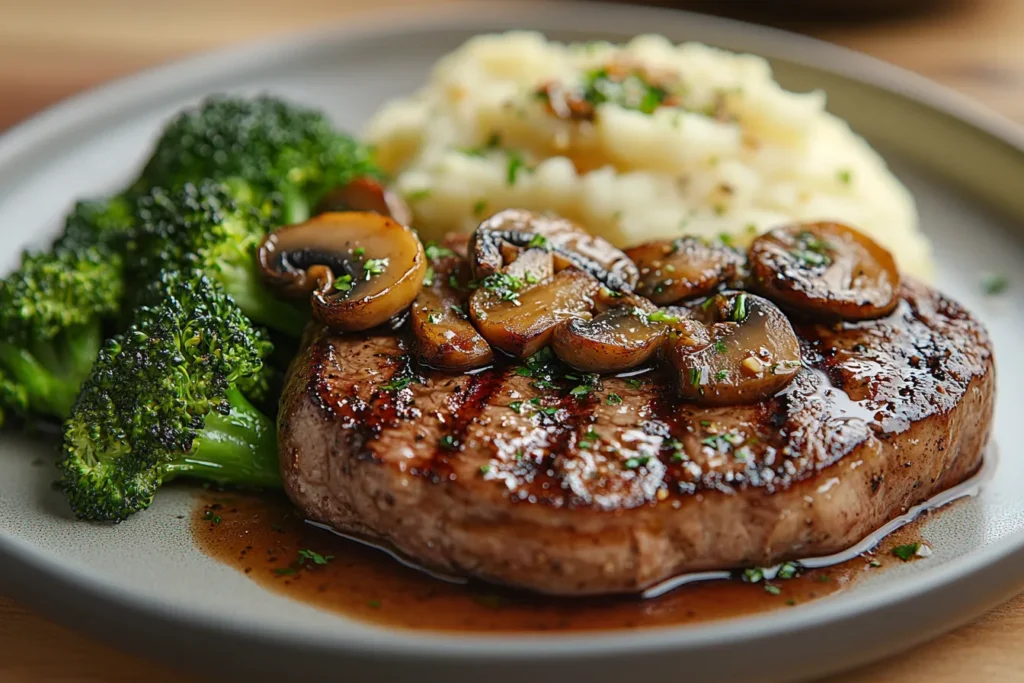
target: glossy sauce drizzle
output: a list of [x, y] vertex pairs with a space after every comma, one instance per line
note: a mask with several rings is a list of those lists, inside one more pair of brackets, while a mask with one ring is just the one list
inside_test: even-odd
[[[860, 546], [844, 557], [829, 558], [831, 566], [805, 570], [796, 578], [751, 582], [737, 578], [687, 583], [656, 597], [562, 598], [533, 595], [477, 583], [459, 584], [444, 581], [396, 561], [385, 552], [308, 524], [283, 496], [206, 492], [200, 497], [191, 523], [198, 546], [208, 555], [239, 570], [264, 587], [325, 610], [392, 627], [440, 631], [505, 632], [570, 631], [643, 628], [687, 624], [793, 607], [842, 591], [861, 575], [882, 570], [886, 564], [902, 562], [891, 553], [893, 547], [919, 542], [919, 522], [909, 523], [894, 532], [891, 526], [884, 531], [889, 533], [874, 552]], [[944, 493], [936, 505], [976, 492], [983, 473]], [[927, 503], [913, 512], [927, 512]], [[881, 531], [874, 541], [882, 541]]]

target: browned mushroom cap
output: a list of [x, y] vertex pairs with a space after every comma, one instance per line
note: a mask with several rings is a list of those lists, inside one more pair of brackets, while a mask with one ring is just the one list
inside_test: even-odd
[[681, 396], [698, 402], [717, 405], [755, 402], [773, 396], [795, 377], [800, 368], [801, 360], [799, 342], [786, 316], [772, 302], [753, 294], [731, 291], [714, 296], [693, 312], [694, 319], [707, 325], [708, 343], [680, 336], [670, 340], [665, 346], [666, 354], [678, 373], [678, 388]]
[[369, 177], [359, 177], [332, 190], [320, 201], [314, 213], [319, 214], [329, 212], [372, 212], [390, 217], [403, 225], [412, 225], [412, 212], [401, 197], [387, 189], [376, 179]]
[[[470, 314], [481, 335], [492, 345], [514, 356], [522, 358], [534, 354], [549, 343], [554, 329], [559, 323], [572, 318], [589, 318], [594, 305], [593, 298], [600, 286], [593, 277], [570, 267], [534, 284], [526, 284], [525, 278], [509, 281], [507, 272], [497, 273], [484, 280], [470, 298]], [[512, 266], [520, 262], [520, 257]]]
[[455, 371], [464, 371], [485, 366], [493, 362], [493, 352], [490, 346], [469, 321], [466, 306], [469, 296], [470, 273], [468, 263], [447, 247], [427, 246], [426, 251], [430, 264], [423, 287], [412, 306], [410, 320], [416, 343], [419, 360], [428, 366]]
[[267, 236], [258, 251], [258, 266], [264, 281], [277, 292], [290, 298], [310, 295], [314, 317], [332, 328], [348, 331], [369, 329], [383, 323], [409, 306], [420, 291], [426, 267], [426, 259], [422, 245], [412, 230], [387, 217], [373, 213], [343, 213], [329, 212], [302, 223], [285, 227]]
[[789, 226], [771, 231], [755, 240], [750, 247], [749, 256], [754, 287], [761, 293], [786, 307], [827, 318], [856, 320], [877, 318], [891, 313], [898, 301], [897, 294], [900, 278], [894, 259], [889, 252], [861, 232], [839, 223], [823, 222]]
[[563, 218], [519, 209], [508, 209], [497, 213], [481, 223], [471, 238], [469, 253], [474, 276], [480, 280], [501, 270], [520, 248], [544, 248], [552, 252], [556, 270], [573, 267], [589, 274], [611, 289], [617, 291], [632, 291], [639, 276], [636, 266], [624, 253], [602, 238], [594, 236], [576, 224]]
[[656, 309], [652, 310], [626, 305], [610, 309], [597, 315], [592, 320], [574, 319], [566, 321], [556, 327], [552, 339], [552, 349], [561, 360], [582, 371], [603, 373], [623, 371], [643, 364], [653, 356], [667, 337], [670, 331], [681, 324], [689, 312], [683, 310]]
[[625, 252], [634, 262], [639, 269], [640, 279], [637, 289], [638, 293], [649, 298], [656, 304], [663, 305], [674, 303], [683, 299], [711, 294], [723, 284], [735, 278], [744, 258], [739, 253], [724, 245], [717, 245], [696, 237], [685, 237], [674, 240], [653, 241], [631, 248]]

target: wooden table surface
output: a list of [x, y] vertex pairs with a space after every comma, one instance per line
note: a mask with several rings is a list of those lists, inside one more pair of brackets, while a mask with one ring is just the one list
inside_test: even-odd
[[[276, 33], [340, 21], [369, 11], [392, 11], [442, 0], [227, 0], [31, 0], [0, 0], [0, 130], [69, 95], [115, 77], [195, 52]], [[1024, 0], [949, 0], [933, 13], [874, 22], [815, 23], [806, 20], [779, 22], [785, 27], [846, 45], [918, 72], [972, 96], [1018, 122], [1024, 122]], [[27, 611], [12, 600], [0, 597], [0, 680], [10, 683], [73, 682], [116, 682], [181, 683], [195, 679], [105, 647]], [[1023, 594], [979, 620], [915, 650], [835, 679], [832, 683], [1000, 681], [1024, 681], [1024, 598]]]

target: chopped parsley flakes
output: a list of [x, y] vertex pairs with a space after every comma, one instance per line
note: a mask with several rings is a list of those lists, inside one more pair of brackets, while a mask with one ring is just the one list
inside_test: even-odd
[[579, 385], [570, 390], [570, 395], [576, 398], [581, 398], [589, 394], [593, 390], [593, 386], [583, 385]]
[[655, 84], [650, 83], [642, 72], [612, 73], [606, 68], [599, 68], [586, 73], [582, 85], [582, 98], [595, 106], [606, 102], [616, 104], [622, 108], [634, 110], [649, 115], [666, 103], [670, 95], [667, 89]]
[[518, 292], [523, 288], [523, 281], [519, 277], [501, 272], [488, 275], [480, 284], [486, 289], [492, 292], [502, 301], [518, 301]]
[[809, 231], [802, 231], [797, 236], [797, 247], [790, 252], [804, 267], [823, 267], [831, 264], [834, 247], [829, 243], [817, 237]]
[[507, 175], [506, 179], [509, 186], [515, 185], [518, 175], [522, 171], [530, 170], [525, 161], [521, 152], [514, 150], [509, 150], [507, 153], [508, 162], [507, 169]]
[[741, 322], [745, 320], [748, 314], [747, 307], [747, 293], [741, 293], [736, 296], [732, 310], [729, 317], [732, 322]]
[[548, 239], [544, 235], [537, 233], [531, 238], [527, 245], [527, 248], [536, 248], [549, 249], [550, 247]]
[[364, 262], [363, 269], [366, 275], [366, 280], [370, 280], [374, 276], [383, 274], [389, 264], [389, 258], [382, 258], [380, 259], [370, 259]]
[[314, 551], [307, 549], [302, 549], [298, 551], [298, 564], [303, 566], [307, 561], [317, 565], [322, 566], [328, 564], [335, 557], [330, 555], [326, 556], [320, 554]]
[[351, 290], [353, 286], [353, 280], [352, 275], [346, 274], [337, 278], [334, 282], [334, 289], [344, 292], [347, 292]]
[[455, 256], [455, 252], [450, 249], [440, 246], [433, 242], [428, 242], [424, 248], [425, 254], [428, 260], [434, 261], [440, 258]]
[[904, 562], [908, 562], [910, 561], [920, 554], [923, 546], [920, 542], [906, 544], [894, 547], [891, 552], [894, 555]]

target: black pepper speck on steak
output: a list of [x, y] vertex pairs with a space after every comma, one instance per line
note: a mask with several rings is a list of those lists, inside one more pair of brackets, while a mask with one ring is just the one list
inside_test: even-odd
[[569, 392], [582, 381], [562, 378], [550, 389], [508, 365], [473, 375], [452, 375], [410, 367], [411, 349], [402, 334], [336, 335], [315, 331], [292, 367], [280, 414], [281, 459], [287, 493], [306, 516], [341, 530], [383, 541], [431, 568], [543, 592], [574, 595], [634, 592], [684, 572], [767, 564], [842, 551], [912, 505], [964, 480], [978, 469], [989, 433], [995, 389], [991, 347], [984, 328], [960, 306], [922, 284], [907, 283], [895, 313], [881, 320], [833, 325], [797, 325], [806, 366], [780, 396], [748, 406], [706, 407], [677, 399], [670, 374], [654, 368], [633, 380], [607, 376], [591, 391]]

